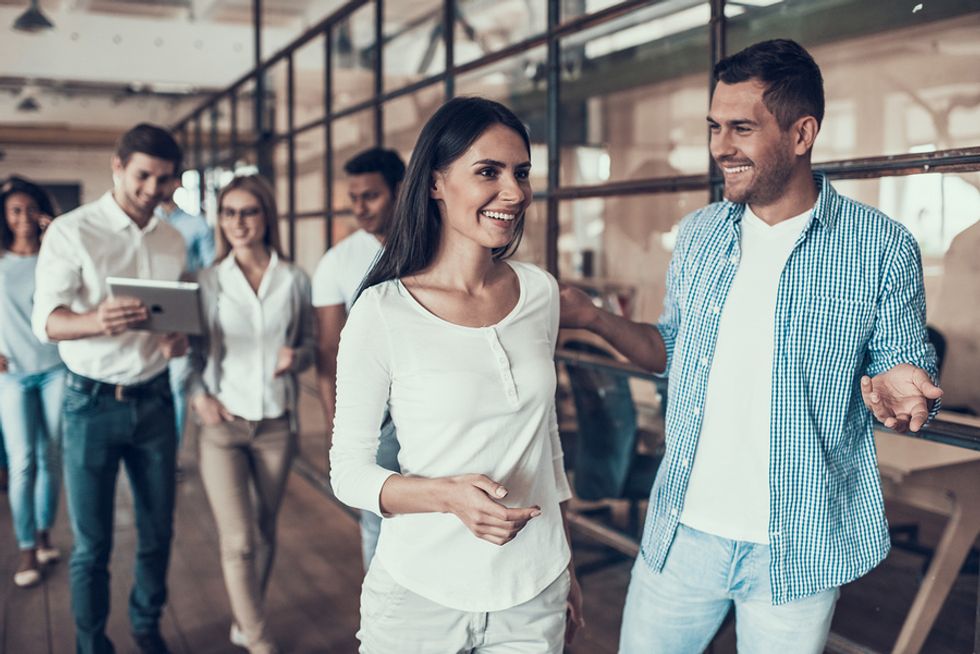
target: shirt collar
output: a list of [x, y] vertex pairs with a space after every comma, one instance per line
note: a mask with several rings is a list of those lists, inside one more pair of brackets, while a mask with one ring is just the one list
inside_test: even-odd
[[[812, 175], [818, 190], [818, 196], [812, 211], [813, 219], [823, 226], [828, 228], [833, 226], [840, 208], [840, 197], [829, 181], [824, 173], [817, 171], [812, 171]], [[744, 203], [735, 203], [727, 201], [722, 203], [721, 211], [726, 215], [727, 219], [735, 223], [740, 222], [744, 214], [746, 206]]]
[[[100, 208], [108, 220], [109, 227], [114, 230], [120, 232], [132, 227], [139, 230], [139, 228], [129, 215], [119, 206], [112, 194], [112, 191], [107, 191], [99, 201]], [[145, 233], [152, 232], [160, 221], [155, 214], [150, 219], [147, 224], [142, 230]]]

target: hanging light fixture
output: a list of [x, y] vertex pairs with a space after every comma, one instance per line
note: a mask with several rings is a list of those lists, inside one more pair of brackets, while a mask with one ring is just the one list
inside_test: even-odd
[[41, 109], [40, 105], [34, 96], [28, 96], [24, 97], [18, 104], [16, 108], [18, 112], [37, 112]]
[[34, 33], [54, 28], [54, 24], [44, 15], [39, 6], [38, 0], [31, 0], [30, 7], [13, 22], [13, 29], [30, 33]]

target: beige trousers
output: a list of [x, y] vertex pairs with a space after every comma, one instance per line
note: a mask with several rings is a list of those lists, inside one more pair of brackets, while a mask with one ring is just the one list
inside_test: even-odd
[[223, 574], [234, 618], [249, 644], [251, 654], [263, 654], [276, 651], [267, 629], [263, 604], [275, 551], [276, 518], [296, 446], [296, 436], [290, 431], [287, 417], [250, 422], [239, 417], [216, 426], [202, 426], [200, 434], [200, 460], [201, 476], [218, 528]]

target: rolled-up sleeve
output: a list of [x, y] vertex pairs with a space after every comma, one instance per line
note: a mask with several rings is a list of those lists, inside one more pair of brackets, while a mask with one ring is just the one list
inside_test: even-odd
[[331, 484], [336, 497], [349, 506], [382, 515], [380, 504], [380, 492], [386, 480], [394, 473], [376, 464], [376, 459], [381, 425], [385, 415], [391, 383], [391, 345], [377, 296], [371, 292], [365, 292], [352, 308], [341, 334], [337, 363], [337, 394], [333, 436], [330, 452]]
[[[935, 384], [939, 382], [936, 352], [929, 340], [926, 328], [926, 304], [920, 251], [913, 237], [903, 230], [894, 255], [888, 267], [877, 309], [874, 327], [868, 346], [869, 360], [866, 374], [873, 377], [901, 363], [911, 364], [926, 371]], [[932, 404], [929, 418], [933, 418], [941, 405], [939, 399]]]
[[34, 301], [32, 313], [32, 329], [39, 340], [43, 343], [51, 342], [46, 330], [46, 325], [49, 315], [60, 306], [70, 307], [77, 297], [82, 281], [82, 268], [78, 253], [78, 244], [74, 243], [62, 225], [56, 220], [47, 229], [39, 252], [36, 270]]

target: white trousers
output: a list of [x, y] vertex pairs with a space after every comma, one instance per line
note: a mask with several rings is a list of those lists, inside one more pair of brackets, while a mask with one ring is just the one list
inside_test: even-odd
[[394, 581], [375, 556], [364, 580], [361, 597], [361, 624], [357, 635], [360, 654], [497, 654], [561, 654], [564, 640], [566, 609], [570, 580], [567, 569], [536, 597], [515, 607], [493, 612], [468, 612], [448, 608], [415, 594]]

